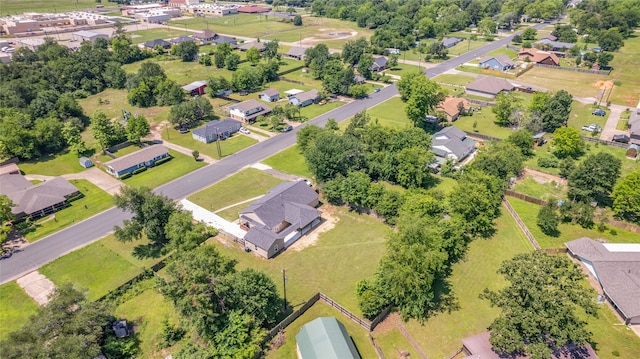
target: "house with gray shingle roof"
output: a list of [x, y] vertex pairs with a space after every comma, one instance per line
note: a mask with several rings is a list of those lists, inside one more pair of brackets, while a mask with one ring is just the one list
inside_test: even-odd
[[154, 39], [156, 40], [152, 40], [144, 42], [143, 46], [148, 49], [153, 50], [158, 46], [159, 46], [164, 49], [168, 49], [171, 47], [171, 43], [165, 40], [161, 39]]
[[388, 61], [386, 57], [382, 56], [378, 57], [375, 57], [374, 60], [373, 64], [370, 66], [369, 70], [372, 71], [377, 72], [385, 70], [387, 66]]
[[515, 65], [508, 56], [500, 54], [502, 55], [492, 56], [486, 57], [480, 60], [479, 65], [480, 69], [481, 68], [496, 70], [501, 71], [505, 71], [514, 67]]
[[180, 37], [169, 40], [170, 43], [176, 45], [174, 44], [178, 44], [191, 41], [191, 42], [195, 42], [196, 41], [193, 37], [187, 36], [180, 36]]
[[279, 92], [277, 89], [273, 88], [269, 88], [269, 89], [263, 91], [260, 95], [260, 99], [267, 102], [275, 102], [279, 100], [280, 98]]
[[564, 42], [550, 40], [549, 38], [544, 38], [534, 43], [537, 47], [546, 48], [544, 49], [549, 49], [552, 51], [559, 52], [563, 52], [568, 50], [575, 46], [577, 44]]
[[515, 86], [505, 79], [491, 76], [480, 76], [473, 82], [467, 84], [465, 88], [467, 93], [474, 95], [490, 98], [494, 98], [498, 94], [502, 92], [509, 92], [514, 90]]
[[266, 50], [266, 47], [264, 42], [249, 42], [240, 46], [238, 49], [243, 52], [255, 47], [256, 48], [257, 48], [259, 52], [262, 52]]
[[246, 248], [254, 251], [265, 258], [270, 258], [292, 244], [301, 236], [307, 233], [321, 222], [321, 212], [315, 208], [319, 203], [318, 194], [303, 180], [291, 182], [284, 182], [274, 187], [264, 196], [251, 204], [239, 213], [241, 227], [248, 231], [244, 238]]
[[286, 57], [301, 60], [305, 57], [305, 54], [306, 48], [300, 47], [291, 47], [288, 52], [283, 55]]
[[623, 318], [625, 324], [640, 324], [640, 243], [603, 243], [584, 237], [565, 243], [571, 256], [580, 260], [602, 287], [602, 291], [613, 306]]
[[196, 140], [205, 143], [209, 143], [217, 140], [218, 139], [222, 140], [227, 138], [239, 130], [242, 126], [242, 122], [229, 118], [220, 121], [218, 120], [211, 121], [205, 124], [205, 126], [198, 128], [192, 131], [192, 137]]
[[115, 159], [105, 163], [106, 172], [117, 178], [119, 178], [134, 171], [139, 168], [147, 167], [153, 167], [156, 162], [169, 156], [168, 149], [161, 145], [152, 145], [137, 151]]
[[467, 137], [466, 133], [454, 126], [449, 126], [444, 128], [432, 136], [432, 143], [431, 148], [438, 160], [439, 157], [441, 162], [445, 162], [449, 159], [459, 162], [475, 151], [476, 142], [473, 140]]
[[319, 92], [315, 89], [310, 90], [290, 96], [289, 97], [289, 103], [297, 106], [304, 107], [316, 103], [319, 99]]
[[230, 106], [229, 109], [230, 117], [234, 119], [246, 122], [253, 122], [258, 116], [265, 115], [271, 112], [272, 110], [270, 107], [254, 99], [244, 101]]
[[457, 37], [449, 37], [451, 38], [446, 38], [441, 41], [441, 42], [446, 48], [450, 48], [456, 45], [465, 39]]

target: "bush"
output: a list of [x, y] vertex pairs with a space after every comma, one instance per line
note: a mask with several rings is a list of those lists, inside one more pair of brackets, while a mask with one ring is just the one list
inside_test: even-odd
[[147, 167], [142, 167], [137, 169], [132, 172], [132, 175], [135, 175], [143, 172], [147, 170]]
[[538, 166], [545, 168], [557, 168], [558, 166], [558, 161], [556, 158], [550, 157], [540, 157], [537, 162]]
[[119, 177], [120, 180], [123, 180], [131, 177], [132, 175], [132, 173], [129, 173], [125, 174]]
[[155, 162], [155, 165], [159, 165], [169, 161], [173, 158], [170, 156], [167, 157], [162, 159], [161, 159]]
[[558, 227], [559, 223], [559, 219], [550, 201], [550, 204], [546, 205], [540, 209], [537, 218], [537, 224], [541, 231], [546, 234], [552, 236], [556, 236], [559, 234]]

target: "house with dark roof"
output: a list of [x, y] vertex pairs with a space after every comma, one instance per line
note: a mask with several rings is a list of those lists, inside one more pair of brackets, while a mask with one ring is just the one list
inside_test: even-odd
[[437, 162], [445, 162], [449, 159], [459, 162], [475, 151], [476, 142], [473, 140], [467, 137], [466, 133], [454, 126], [448, 126], [439, 131], [432, 136], [431, 150], [435, 153]]
[[446, 38], [441, 41], [441, 42], [446, 48], [450, 48], [456, 45], [465, 39], [457, 37], [449, 37], [451, 38]]
[[155, 39], [153, 40], [147, 41], [143, 43], [144, 48], [148, 49], [153, 50], [158, 46], [164, 49], [168, 49], [171, 47], [171, 43], [165, 40], [161, 39]]
[[187, 85], [183, 86], [182, 87], [183, 90], [190, 94], [190, 96], [203, 95], [205, 94], [205, 90], [207, 86], [207, 81], [201, 80], [199, 81], [195, 81]]
[[236, 38], [227, 36], [217, 35], [213, 40], [213, 44], [218, 45], [224, 43], [228, 43], [233, 48], [237, 47], [238, 44]]
[[212, 43], [217, 36], [218, 35], [214, 32], [210, 30], [203, 30], [205, 31], [197, 32], [192, 34], [191, 37], [198, 41], [200, 45], [203, 45]]
[[230, 117], [237, 120], [247, 122], [253, 122], [258, 116], [265, 115], [270, 113], [272, 109], [268, 106], [256, 100], [252, 99], [229, 106]]
[[360, 355], [344, 325], [334, 317], [319, 317], [304, 325], [296, 336], [296, 345], [298, 358], [303, 359], [361, 359]]
[[0, 195], [5, 195], [16, 205], [10, 209], [18, 220], [27, 217], [34, 219], [40, 218], [48, 215], [67, 206], [70, 199], [80, 194], [79, 190], [73, 185], [65, 179], [61, 177], [56, 177], [34, 185], [18, 172], [10, 171], [13, 167], [12, 165], [8, 170], [2, 170], [4, 174], [0, 175]]
[[446, 115], [447, 121], [451, 122], [457, 120], [461, 114], [460, 110], [468, 111], [470, 108], [470, 104], [466, 99], [457, 97], [448, 96], [438, 105], [437, 109], [441, 111]]
[[192, 37], [188, 36], [180, 36], [180, 37], [172, 39], [169, 40], [170, 43], [174, 45], [175, 45], [186, 42], [196, 42], [196, 39]]
[[306, 48], [300, 47], [293, 47], [289, 49], [289, 51], [284, 54], [284, 56], [290, 58], [298, 60], [300, 60], [304, 59], [305, 55]]
[[388, 61], [386, 57], [382, 56], [378, 57], [375, 57], [374, 60], [373, 64], [371, 65], [369, 69], [370, 71], [379, 72], [384, 70], [388, 67], [387, 66]]
[[480, 76], [474, 81], [466, 85], [466, 91], [468, 94], [480, 96], [490, 98], [494, 98], [498, 94], [502, 92], [509, 92], [514, 90], [516, 88], [510, 82], [505, 79], [491, 76]]
[[222, 120], [216, 120], [208, 122], [203, 126], [192, 131], [192, 137], [196, 140], [205, 143], [209, 143], [218, 140], [218, 139], [223, 140], [229, 137], [234, 133], [238, 131], [242, 126], [242, 122], [229, 118]]
[[245, 247], [255, 252], [265, 258], [271, 258], [281, 251], [295, 242], [301, 236], [307, 233], [321, 222], [321, 212], [315, 208], [319, 203], [318, 194], [304, 181], [283, 182], [270, 190], [267, 194], [239, 212], [241, 228], [247, 231], [244, 238]]
[[500, 54], [502, 55], [492, 56], [486, 57], [480, 60], [479, 65], [480, 68], [495, 70], [502, 71], [506, 71], [514, 67], [515, 65], [508, 56]]
[[239, 50], [244, 52], [252, 48], [257, 48], [259, 52], [262, 52], [266, 50], [266, 47], [264, 42], [249, 42], [239, 46]]
[[293, 95], [288, 98], [290, 104], [302, 107], [306, 107], [307, 106], [318, 102], [320, 98], [319, 97], [319, 92], [315, 89], [307, 91]]
[[106, 171], [110, 174], [117, 178], [119, 178], [127, 174], [131, 173], [137, 169], [145, 167], [146, 168], [153, 167], [157, 161], [169, 157], [168, 149], [161, 145], [152, 145], [137, 151], [115, 159], [105, 163]]
[[261, 13], [265, 13], [271, 11], [271, 10], [272, 9], [263, 7], [255, 6], [245, 6], [237, 8], [238, 13], [247, 13], [252, 14]]
[[603, 293], [624, 320], [624, 324], [640, 325], [640, 243], [602, 243], [586, 237], [582, 237], [573, 241], [565, 243], [570, 255], [579, 260], [589, 271], [592, 276], [599, 282]]
[[360, 75], [355, 75], [354, 78], [354, 83], [357, 84], [362, 84], [366, 83], [366, 78]]
[[277, 89], [273, 88], [269, 88], [269, 89], [263, 91], [260, 95], [260, 99], [267, 102], [275, 102], [279, 100], [280, 98], [279, 92]]
[[551, 52], [545, 51], [540, 50], [535, 48], [522, 48], [518, 54], [518, 58], [522, 60], [527, 60], [531, 62], [541, 64], [553, 66], [559, 66], [560, 61], [557, 55]]
[[[515, 355], [517, 356], [507, 355], [503, 355], [495, 351], [489, 340], [490, 338], [490, 332], [483, 333], [462, 339], [462, 351], [465, 356], [462, 359], [512, 359], [529, 359], [529, 356]], [[550, 359], [597, 359], [599, 358], [589, 343], [580, 347], [573, 345], [569, 345], [558, 349], [551, 355]]]
[[564, 52], [570, 49], [576, 45], [574, 43], [570, 43], [551, 40], [547, 38], [544, 38], [534, 43], [535, 46], [544, 49], [546, 49], [557, 52]]

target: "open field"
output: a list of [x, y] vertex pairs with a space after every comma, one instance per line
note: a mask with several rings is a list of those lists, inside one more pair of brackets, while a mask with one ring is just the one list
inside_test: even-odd
[[[452, 124], [463, 131], [474, 132], [499, 138], [507, 138], [513, 131], [508, 127], [499, 126], [495, 122], [495, 115], [490, 107], [484, 107], [479, 111], [473, 112], [473, 116], [462, 116]], [[474, 130], [473, 124], [477, 122], [476, 128]]]
[[[280, 293], [282, 289], [282, 268], [286, 268], [287, 281], [287, 298], [290, 304], [296, 308], [318, 291], [321, 291], [357, 315], [361, 315], [355, 296], [355, 286], [358, 280], [372, 277], [379, 261], [386, 249], [385, 242], [389, 227], [372, 217], [351, 212], [344, 208], [335, 208], [325, 204], [319, 208], [323, 213], [323, 218], [336, 217], [337, 221], [334, 228], [326, 232], [316, 233], [317, 229], [299, 239], [297, 243], [274, 258], [267, 260], [250, 253], [245, 253], [240, 247], [215, 240], [213, 242], [220, 252], [229, 257], [238, 261], [237, 270], [250, 267], [264, 272], [272, 278], [278, 287]], [[318, 235], [317, 241], [298, 251], [310, 237]]]
[[514, 191], [544, 200], [549, 200], [553, 198], [559, 199], [566, 196], [567, 187], [554, 181], [543, 183], [538, 183], [533, 177], [529, 175], [518, 181], [513, 189]]
[[610, 115], [610, 111], [605, 108], [601, 106], [600, 108], [604, 109], [608, 115], [604, 116], [596, 116], [592, 114], [594, 109], [599, 107], [592, 104], [584, 104], [577, 101], [573, 101], [570, 116], [568, 122], [568, 126], [575, 128], [581, 131], [581, 134], [586, 136], [591, 135], [587, 132], [581, 130], [582, 126], [593, 124], [597, 124], [603, 128], [609, 115]]
[[537, 215], [541, 206], [520, 200], [509, 196], [508, 200], [536, 239], [542, 248], [563, 248], [565, 242], [571, 241], [583, 237], [589, 237], [593, 239], [602, 238], [613, 243], [640, 243], [640, 236], [636, 233], [627, 231], [614, 227], [617, 234], [611, 234], [609, 230], [600, 232], [595, 229], [586, 229], [576, 224], [564, 223], [559, 225], [560, 236], [556, 237], [546, 235], [541, 231], [537, 225]]
[[189, 200], [199, 205], [208, 210], [214, 211], [237, 203], [249, 199], [266, 194], [268, 190], [283, 181], [260, 170], [252, 168], [247, 168], [207, 188], [188, 197]]
[[600, 90], [598, 87], [598, 81], [604, 81], [608, 79], [607, 76], [594, 74], [552, 69], [546, 68], [535, 67], [517, 78], [518, 81], [542, 87], [552, 91], [566, 90], [574, 96], [581, 97], [597, 97]]
[[75, 10], [82, 10], [90, 8], [95, 8], [96, 4], [95, 0], [60, 1], [37, 0], [3, 0], [2, 4], [0, 7], [0, 15], [4, 16], [7, 15], [12, 15], [21, 14], [27, 11], [50, 12], [59, 12]]
[[271, 359], [290, 359], [296, 357], [296, 342], [295, 337], [299, 332], [302, 326], [316, 318], [329, 316], [334, 317], [344, 325], [349, 335], [352, 339], [359, 353], [362, 358], [373, 358], [377, 357], [376, 353], [368, 338], [369, 332], [358, 325], [339, 312], [323, 302], [318, 301], [301, 316], [291, 323], [285, 330], [286, 341], [284, 345], [276, 350], [267, 352], [266, 358]]
[[70, 202], [70, 206], [53, 214], [53, 215], [39, 220], [34, 223], [35, 230], [24, 234], [29, 243], [51, 234], [73, 224], [81, 221], [105, 210], [113, 206], [113, 201], [111, 196], [87, 180], [81, 180], [70, 180], [69, 182], [77, 187], [84, 196], [77, 200]]
[[18, 329], [24, 325], [30, 316], [36, 313], [38, 306], [36, 302], [30, 297], [26, 293], [15, 281], [0, 285], [0, 341], [6, 339], [9, 333]]
[[433, 78], [434, 81], [439, 82], [456, 85], [464, 86], [474, 81], [475, 79], [474, 77], [470, 76], [461, 75], [447, 74], [443, 74]]
[[206, 18], [198, 17], [177, 19], [169, 21], [169, 25], [189, 30], [195, 30], [200, 31], [208, 28], [214, 32], [244, 37], [257, 37], [261, 38], [269, 34], [274, 34], [279, 32], [292, 30], [296, 27], [290, 23], [286, 23], [270, 19], [266, 21], [264, 15], [250, 14], [239, 14], [237, 15], [228, 16], [217, 18]]
[[625, 45], [618, 51], [614, 55], [614, 59], [610, 62], [614, 69], [611, 74], [612, 79], [620, 82], [620, 86], [615, 86], [612, 94], [609, 100], [613, 103], [631, 107], [635, 107], [638, 103], [640, 96], [640, 76], [638, 76], [638, 55], [640, 52], [640, 37], [637, 33], [624, 41]]
[[[116, 117], [121, 118], [122, 114], [122, 109], [126, 109], [133, 114], [143, 115], [151, 122], [159, 121], [165, 119], [168, 115], [170, 107], [166, 106], [157, 106], [146, 108], [135, 107], [130, 105], [127, 100], [127, 91], [123, 89], [119, 90], [113, 89], [107, 89], [107, 90], [83, 99], [79, 99], [78, 102], [87, 116], [93, 115], [97, 110], [101, 110], [108, 118], [112, 118]], [[103, 102], [102, 104], [99, 103], [100, 98]], [[106, 99], [108, 103], [104, 102]]]
[[144, 186], [150, 188], [154, 188], [171, 181], [197, 169], [206, 165], [204, 162], [196, 161], [190, 156], [171, 150], [168, 151], [172, 159], [155, 167], [150, 168], [143, 172], [123, 180], [124, 183], [130, 186], [137, 187]]
[[390, 74], [397, 75], [401, 77], [411, 73], [419, 72], [424, 69], [423, 67], [419, 67], [415, 65], [399, 63], [397, 65], [392, 68], [388, 69], [383, 72], [386, 74]]
[[[405, 111], [405, 103], [403, 103], [400, 97], [394, 97], [366, 111], [371, 116], [372, 120], [377, 120], [381, 125], [395, 128], [410, 127], [414, 124], [407, 118]], [[341, 126], [346, 126], [346, 124]]]
[[[203, 154], [216, 159], [222, 158], [218, 154], [217, 146], [215, 142], [212, 142], [207, 144], [193, 139], [191, 132], [184, 134], [180, 134], [179, 131], [173, 128], [169, 128], [162, 132], [162, 138], [167, 141], [192, 150], [196, 150]], [[230, 155], [245, 148], [257, 143], [256, 139], [237, 133], [231, 137], [224, 140], [220, 141], [220, 145], [222, 157]]]
[[307, 178], [311, 178], [312, 174], [307, 165], [305, 159], [298, 146], [294, 145], [262, 161], [262, 163], [266, 164], [279, 171], [296, 175]]
[[[231, 79], [232, 72], [224, 68], [219, 69], [214, 66], [205, 66], [200, 64], [196, 61], [192, 62], [183, 62], [179, 59], [175, 59], [163, 61], [154, 58], [143, 61], [139, 61], [131, 64], [123, 65], [122, 68], [128, 73], [136, 73], [144, 62], [154, 62], [161, 66], [168, 78], [176, 82], [182, 86], [195, 81], [206, 80], [213, 76], [223, 76], [228, 79]], [[245, 62], [239, 65], [239, 68], [244, 67], [251, 66], [249, 63]], [[124, 99], [126, 103], [126, 94]]]
[[20, 162], [18, 165], [21, 171], [25, 174], [34, 174], [52, 176], [59, 176], [64, 174], [77, 173], [85, 170], [86, 169], [79, 164], [79, 158], [74, 154], [70, 152], [64, 152], [54, 155], [44, 155], [36, 159]]
[[491, 239], [477, 239], [470, 244], [465, 259], [454, 265], [450, 282], [461, 309], [435, 314], [422, 325], [413, 319], [404, 325], [426, 353], [429, 358], [446, 358], [461, 347], [460, 339], [483, 332], [499, 312], [498, 308], [491, 308], [488, 301], [479, 299], [478, 295], [486, 288], [494, 290], [501, 288], [506, 282], [495, 273], [502, 261], [510, 259], [517, 254], [527, 252], [533, 249], [510, 215], [503, 208], [502, 215], [496, 221], [497, 233]]
[[135, 24], [141, 30], [130, 31], [129, 34], [134, 45], [135, 44], [140, 44], [149, 41], [157, 39], [167, 39], [174, 38], [182, 36], [189, 36], [193, 33], [190, 31], [185, 32], [184, 30], [180, 30], [172, 28], [160, 28], [144, 29], [146, 24]]
[[320, 115], [340, 107], [345, 104], [345, 102], [337, 101], [332, 101], [334, 102], [329, 102], [323, 105], [317, 104], [310, 105], [305, 107], [302, 107], [300, 113], [302, 118], [306, 120], [312, 119]]
[[372, 30], [357, 27], [356, 23], [335, 19], [310, 16], [308, 17], [303, 17], [303, 27], [298, 27], [292, 26], [287, 30], [264, 36], [265, 39], [276, 40], [283, 42], [299, 43], [301, 40], [304, 45], [312, 46], [320, 42], [324, 43], [330, 48], [340, 48], [348, 41], [363, 37], [367, 39], [373, 34]]

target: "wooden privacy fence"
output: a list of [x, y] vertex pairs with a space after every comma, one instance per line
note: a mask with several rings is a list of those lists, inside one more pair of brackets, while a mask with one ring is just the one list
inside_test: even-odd
[[528, 195], [517, 192], [510, 190], [505, 190], [505, 195], [517, 198], [525, 201], [531, 203], [537, 204], [543, 206], [547, 204], [547, 202], [543, 200], [529, 196]]
[[629, 144], [622, 143], [604, 140], [598, 139], [600, 138], [595, 138], [587, 136], [581, 136], [583, 140], [590, 142], [605, 144], [606, 145], [615, 147], [624, 148], [626, 149], [629, 145]]
[[282, 81], [304, 85], [304, 82], [301, 81], [291, 80], [284, 77], [279, 77], [279, 80]]
[[295, 67], [291, 69], [286, 70], [278, 73], [278, 76], [282, 76], [296, 71], [301, 69], [304, 68], [304, 65], [300, 65], [300, 66]]
[[606, 76], [610, 74], [611, 70], [602, 70], [584, 69], [580, 68], [566, 67], [550, 65], [535, 63], [534, 64], [535, 67], [540, 67], [553, 69], [560, 70], [577, 72], [588, 73], [596, 74], [600, 75], [604, 75]]
[[539, 251], [540, 247], [538, 243], [531, 233], [526, 225], [521, 219], [517, 213], [512, 207], [506, 198], [507, 197], [503, 197], [503, 202], [505, 206], [525, 235], [535, 249]]
[[485, 135], [478, 133], [473, 132], [465, 131], [466, 135], [470, 137], [482, 140], [491, 141], [502, 141], [502, 139], [496, 137]]

